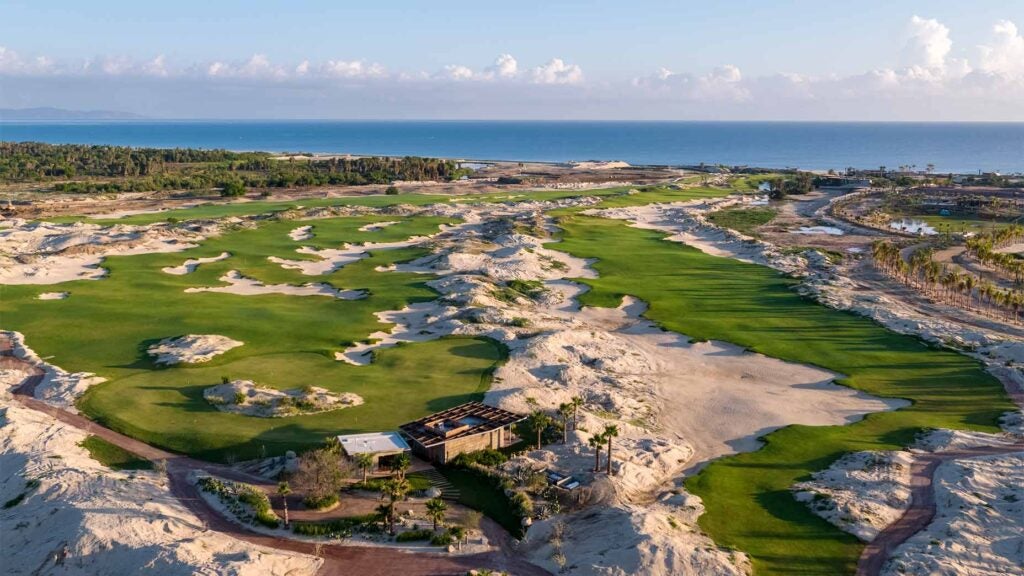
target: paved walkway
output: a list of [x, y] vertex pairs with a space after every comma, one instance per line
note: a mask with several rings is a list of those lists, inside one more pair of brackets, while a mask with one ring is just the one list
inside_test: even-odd
[[[159, 449], [104, 427], [91, 420], [50, 405], [34, 398], [35, 389], [43, 379], [43, 370], [14, 356], [9, 338], [0, 335], [0, 367], [27, 371], [29, 375], [14, 391], [14, 398], [26, 407], [49, 415], [59, 421], [102, 439], [146, 459], [166, 462], [170, 492], [210, 529], [253, 544], [273, 549], [309, 554], [317, 553], [313, 543], [256, 533], [225, 518], [209, 505], [189, 478], [193, 471], [202, 470], [231, 480], [262, 485], [269, 483], [266, 479], [222, 465], [198, 460]], [[508, 534], [491, 522], [484, 522], [482, 526], [490, 540], [501, 544], [500, 550], [481, 554], [455, 556], [442, 553], [414, 553], [393, 548], [323, 544], [318, 551], [324, 562], [318, 574], [322, 576], [387, 576], [397, 574], [405, 576], [423, 576], [464, 575], [469, 569], [486, 568], [504, 571], [520, 576], [547, 576], [548, 572], [516, 556], [509, 543]]]

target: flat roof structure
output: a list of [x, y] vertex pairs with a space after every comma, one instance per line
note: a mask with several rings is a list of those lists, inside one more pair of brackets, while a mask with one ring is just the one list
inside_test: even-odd
[[422, 418], [400, 426], [401, 433], [425, 448], [433, 447], [456, 439], [497, 430], [523, 420], [526, 416], [477, 402], [470, 402]]
[[375, 432], [347, 435], [336, 436], [346, 454], [351, 455], [366, 453], [372, 454], [385, 453], [393, 453], [409, 451], [410, 447], [398, 432]]

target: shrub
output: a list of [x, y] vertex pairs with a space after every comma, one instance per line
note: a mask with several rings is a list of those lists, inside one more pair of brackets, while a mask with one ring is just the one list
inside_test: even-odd
[[504, 454], [497, 450], [489, 448], [460, 454], [453, 460], [452, 464], [457, 466], [468, 467], [472, 464], [478, 464], [489, 467], [493, 467], [505, 463], [508, 459]]
[[273, 513], [269, 499], [267, 495], [261, 491], [251, 486], [243, 486], [238, 491], [238, 497], [239, 501], [252, 507], [255, 512], [255, 520], [259, 523], [267, 527], [274, 528], [278, 528], [281, 520]]
[[510, 498], [510, 502], [517, 515], [523, 518], [532, 516], [533, 511], [533, 504], [529, 497], [523, 492], [515, 492]]
[[385, 193], [387, 195], [397, 195], [400, 193], [399, 189], [395, 186], [390, 186], [386, 188]]
[[246, 400], [246, 396], [244, 393], [240, 392], [236, 392], [234, 396], [234, 403], [237, 404], [244, 404]]
[[316, 510], [320, 510], [332, 506], [338, 502], [338, 496], [335, 494], [329, 494], [321, 497], [306, 496], [303, 501], [304, 506], [309, 509]]
[[425, 540], [432, 540], [434, 533], [428, 529], [421, 529], [417, 530], [412, 530], [399, 533], [395, 539], [398, 542], [418, 541]]
[[247, 190], [244, 184], [239, 181], [229, 181], [221, 184], [221, 197], [237, 197], [246, 195]]
[[438, 546], [447, 546], [453, 543], [453, 539], [450, 533], [444, 532], [446, 533], [437, 534], [431, 537], [430, 541], [431, 545]]
[[370, 515], [358, 516], [334, 519], [326, 522], [302, 522], [300, 521], [292, 523], [293, 532], [300, 535], [313, 536], [349, 536], [353, 531], [358, 530], [364, 531], [368, 528], [372, 526], [375, 521], [375, 515]]

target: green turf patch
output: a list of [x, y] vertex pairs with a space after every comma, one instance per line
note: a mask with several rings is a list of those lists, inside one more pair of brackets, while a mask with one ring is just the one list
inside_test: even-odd
[[87, 450], [91, 458], [114, 470], [148, 470], [154, 468], [151, 462], [119, 447], [97, 436], [89, 435], [79, 445]]
[[687, 482], [687, 487], [702, 498], [707, 509], [699, 524], [720, 545], [736, 548], [751, 555], [757, 574], [851, 574], [863, 544], [815, 515], [791, 496], [789, 488], [847, 452], [865, 450], [893, 450], [905, 447], [922, 428], [938, 427], [997, 431], [998, 416], [1014, 408], [999, 383], [970, 358], [930, 347], [916, 339], [892, 333], [862, 317], [829, 309], [799, 296], [792, 288], [795, 282], [768, 268], [704, 254], [695, 249], [663, 240], [664, 233], [632, 228], [623, 222], [576, 216], [563, 219], [564, 236], [557, 248], [581, 257], [597, 258], [598, 279], [581, 280], [593, 288], [581, 298], [583, 305], [616, 307], [624, 295], [638, 296], [651, 306], [645, 315], [666, 328], [696, 338], [729, 341], [773, 357], [820, 366], [846, 375], [839, 382], [875, 395], [910, 399], [914, 404], [898, 411], [873, 414], [858, 423], [845, 426], [791, 426], [766, 435], [763, 450], [719, 459]]
[[749, 236], [755, 235], [756, 229], [772, 221], [777, 215], [777, 210], [769, 208], [734, 208], [712, 212], [707, 219], [718, 226], [731, 229]]
[[[369, 366], [354, 366], [334, 360], [334, 353], [378, 330], [388, 330], [373, 314], [438, 297], [425, 283], [431, 276], [375, 270], [427, 253], [417, 248], [371, 252], [370, 257], [323, 276], [306, 276], [268, 261], [268, 256], [302, 259], [294, 250], [300, 246], [339, 247], [341, 243], [390, 242], [437, 231], [444, 218], [410, 218], [372, 233], [358, 229], [385, 218], [374, 216], [301, 221], [265, 221], [256, 229], [241, 229], [207, 240], [202, 246], [181, 253], [110, 257], [104, 263], [107, 279], [62, 283], [59, 289], [73, 291], [74, 297], [61, 301], [60, 314], [35, 297], [55, 286], [0, 286], [0, 313], [6, 327], [26, 333], [28, 345], [66, 370], [92, 372], [109, 379], [86, 393], [78, 403], [83, 413], [119, 431], [158, 446], [203, 458], [222, 460], [243, 459], [316, 446], [328, 435], [393, 429], [397, 424], [480, 397], [489, 385], [491, 372], [506, 355], [502, 346], [489, 340], [452, 338], [383, 350]], [[364, 405], [333, 412], [284, 418], [261, 418], [220, 412], [202, 398], [203, 389], [220, 383], [224, 375], [282, 389], [314, 385], [336, 392], [352, 392], [364, 397]], [[280, 295], [244, 296], [214, 293], [186, 293], [185, 288], [222, 285], [219, 278], [230, 269], [268, 283], [326, 282], [338, 288], [366, 290], [368, 297], [358, 300]], [[185, 334], [220, 334], [246, 343], [204, 364], [157, 368], [145, 350], [158, 340]], [[214, 256], [229, 251], [231, 258], [199, 266], [194, 273], [176, 277], [160, 269], [180, 265], [185, 259]], [[313, 239], [297, 242], [288, 237], [288, 231], [303, 225], [313, 225]]]
[[519, 517], [500, 487], [495, 486], [493, 480], [474, 470], [449, 466], [438, 468], [439, 472], [459, 491], [459, 503], [479, 511], [497, 522], [511, 534], [518, 537], [522, 534], [523, 528]]

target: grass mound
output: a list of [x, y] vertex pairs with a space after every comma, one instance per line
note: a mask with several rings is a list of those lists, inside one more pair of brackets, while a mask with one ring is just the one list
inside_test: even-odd
[[91, 458], [114, 470], [148, 470], [154, 468], [151, 462], [108, 442], [97, 436], [90, 436], [84, 439], [79, 445], [87, 450]]

